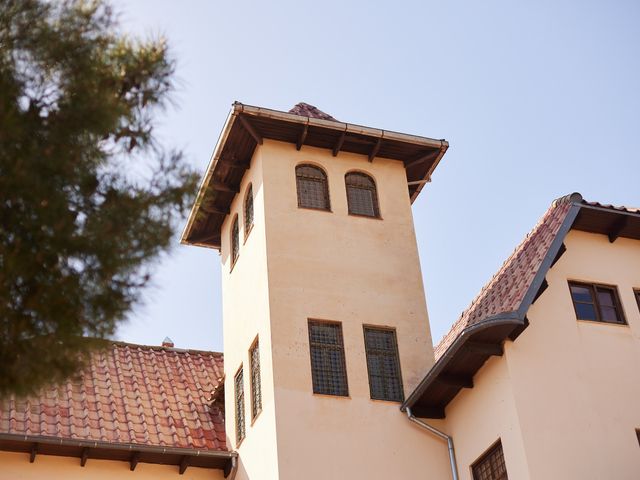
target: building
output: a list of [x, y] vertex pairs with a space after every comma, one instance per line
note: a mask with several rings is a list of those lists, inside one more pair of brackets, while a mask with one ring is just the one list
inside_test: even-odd
[[[96, 369], [96, 361], [85, 378], [124, 378], [118, 370], [125, 364], [134, 370], [117, 391], [87, 403], [90, 393], [75, 392], [72, 382], [39, 410], [41, 428], [36, 438], [17, 415], [30, 409], [15, 403], [1, 406], [0, 458], [10, 458], [13, 472], [29, 471], [28, 459], [40, 461], [39, 452], [70, 456], [56, 461], [76, 465], [105, 463], [104, 468], [127, 472], [144, 461], [172, 466], [143, 465], [156, 473], [243, 479], [635, 479], [640, 475], [640, 411], [635, 400], [640, 394], [640, 211], [586, 202], [578, 193], [555, 200], [537, 225], [434, 349], [429, 324], [410, 205], [428, 181], [449, 146], [445, 141], [343, 123], [307, 104], [299, 104], [287, 113], [235, 103], [225, 124], [181, 240], [186, 243], [220, 250], [223, 277], [224, 383], [220, 374], [221, 354], [115, 344], [112, 351], [127, 358]], [[86, 439], [78, 442], [78, 432], [50, 429], [47, 411], [80, 394], [73, 411], [90, 404]], [[163, 400], [171, 382], [177, 396], [164, 418], [156, 405], [159, 392]], [[99, 420], [119, 396], [130, 406], [122, 420], [113, 414]], [[151, 363], [169, 359], [183, 366], [149, 377]], [[163, 422], [174, 422], [163, 437], [144, 434]], [[45, 451], [53, 441], [75, 449]], [[226, 436], [219, 436], [224, 408]], [[165, 385], [164, 397], [151, 378]], [[157, 450], [163, 442], [172, 448], [163, 453]], [[128, 455], [99, 453], [109, 448]], [[111, 431], [123, 432], [118, 438], [104, 436]], [[201, 426], [177, 427], [198, 420]], [[140, 447], [150, 445], [155, 457]], [[85, 443], [100, 440], [98, 448]]]

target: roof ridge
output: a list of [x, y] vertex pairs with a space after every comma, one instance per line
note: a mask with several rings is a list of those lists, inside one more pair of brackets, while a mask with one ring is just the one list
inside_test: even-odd
[[119, 340], [107, 340], [108, 343], [113, 346], [130, 347], [145, 349], [149, 350], [164, 351], [169, 351], [179, 353], [190, 353], [211, 354], [215, 355], [224, 356], [225, 353], [211, 350], [185, 349], [174, 347], [165, 347], [161, 345], [153, 345], [139, 344], [127, 342]]

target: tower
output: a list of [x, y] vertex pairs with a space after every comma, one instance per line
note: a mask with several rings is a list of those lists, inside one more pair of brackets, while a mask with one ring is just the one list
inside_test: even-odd
[[413, 427], [399, 410], [400, 400], [409, 393], [433, 363], [433, 351], [413, 223], [411, 205], [448, 148], [448, 142], [343, 123], [304, 103], [286, 113], [235, 103], [223, 128], [182, 239], [184, 243], [220, 249], [222, 266], [226, 424], [228, 442], [240, 455], [239, 479], [409, 478], [420, 470], [428, 478], [447, 478], [446, 446]]

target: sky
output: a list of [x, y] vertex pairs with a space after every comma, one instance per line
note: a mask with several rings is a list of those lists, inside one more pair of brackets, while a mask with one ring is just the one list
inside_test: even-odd
[[[124, 31], [139, 37], [165, 35], [177, 62], [177, 87], [173, 107], [159, 118], [158, 137], [163, 144], [181, 149], [199, 172], [204, 172], [233, 100], [285, 111], [301, 101], [312, 104], [342, 121], [450, 141], [450, 148], [412, 208], [433, 339], [437, 342], [535, 224], [554, 199], [577, 190], [589, 201], [640, 207], [640, 1], [415, 1], [212, 1], [119, 0], [114, 2]], [[170, 254], [159, 261], [152, 286], [145, 292], [144, 301], [118, 330], [117, 339], [156, 346], [168, 335], [178, 347], [222, 351], [221, 282], [219, 255], [215, 250], [179, 245], [177, 236]]]

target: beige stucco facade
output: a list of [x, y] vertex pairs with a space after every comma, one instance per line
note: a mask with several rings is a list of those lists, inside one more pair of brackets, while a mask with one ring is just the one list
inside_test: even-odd
[[222, 471], [218, 470], [194, 467], [188, 467], [182, 476], [178, 471], [178, 466], [172, 465], [162, 465], [139, 463], [134, 471], [130, 470], [129, 462], [89, 459], [83, 468], [81, 467], [79, 458], [44, 455], [37, 455], [33, 463], [29, 463], [29, 453], [0, 452], [0, 479], [23, 480], [39, 480], [43, 479], [58, 480], [110, 480], [124, 478], [139, 480], [206, 480], [221, 480], [225, 478]]
[[[491, 358], [474, 376], [474, 388], [462, 391], [446, 408], [445, 430], [454, 437], [461, 479], [471, 479], [470, 465], [497, 440], [501, 438], [509, 479], [640, 479], [640, 455], [635, 429], [640, 427], [640, 311], [632, 290], [640, 288], [640, 241], [621, 238], [610, 244], [607, 236], [570, 230], [564, 242], [567, 250], [547, 274], [548, 288], [528, 310], [529, 327], [514, 341], [505, 343], [504, 356]], [[576, 320], [568, 285], [569, 280], [616, 286], [628, 326]]]
[[[246, 439], [237, 448], [240, 455], [239, 479], [414, 478], [419, 471], [427, 478], [448, 478], [446, 444], [415, 427], [399, 410], [399, 403], [370, 400], [363, 331], [363, 325], [393, 327], [396, 331], [405, 395], [411, 391], [434, 360], [405, 170], [401, 162], [376, 158], [372, 163], [363, 155], [341, 153], [334, 158], [329, 151], [305, 146], [298, 152], [293, 144], [266, 140], [257, 149], [222, 230], [223, 302], [227, 413], [227, 431], [230, 445], [236, 446], [233, 402], [233, 377], [241, 362], [245, 367], [245, 413], [250, 420], [250, 394], [247, 352], [256, 335], [260, 335], [262, 375], [263, 411], [253, 424], [248, 419]], [[342, 323], [349, 390], [349, 397], [314, 395], [312, 389], [307, 319], [338, 321]], [[304, 162], [322, 167], [328, 176], [331, 212], [297, 208], [295, 167]], [[348, 171], [363, 171], [375, 179], [382, 219], [348, 215], [344, 177]], [[230, 226], [236, 213], [240, 213], [240, 239], [244, 238], [241, 204], [248, 184], [253, 183], [255, 225], [241, 249], [237, 263], [231, 269], [229, 252]]]

